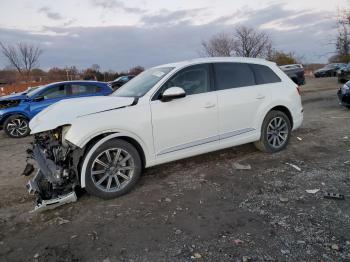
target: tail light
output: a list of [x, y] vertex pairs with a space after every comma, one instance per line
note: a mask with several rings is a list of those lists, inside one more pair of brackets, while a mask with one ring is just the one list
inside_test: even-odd
[[296, 88], [299, 95], [301, 95], [301, 93], [300, 86], [297, 86]]

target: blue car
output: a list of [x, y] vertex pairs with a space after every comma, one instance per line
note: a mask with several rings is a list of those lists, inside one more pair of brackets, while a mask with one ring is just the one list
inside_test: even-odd
[[108, 83], [92, 81], [67, 81], [63, 82], [59, 82], [46, 85], [24, 92], [12, 95], [0, 97], [0, 127], [10, 138], [19, 138], [27, 136], [30, 132], [29, 126], [29, 122], [34, 116], [47, 107], [63, 99], [77, 98], [81, 97], [100, 96], [108, 95], [112, 93], [112, 89]]

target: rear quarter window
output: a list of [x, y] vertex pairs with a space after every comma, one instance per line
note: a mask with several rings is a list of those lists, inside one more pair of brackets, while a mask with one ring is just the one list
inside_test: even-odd
[[216, 90], [222, 90], [240, 87], [256, 85], [254, 73], [251, 68], [249, 64], [243, 63], [214, 63], [215, 79]]
[[92, 85], [72, 84], [74, 85], [71, 85], [71, 89], [72, 95], [81, 95], [92, 94], [99, 93], [100, 91], [100, 87]]
[[251, 67], [254, 72], [256, 80], [256, 85], [273, 83], [281, 82], [281, 80], [272, 69], [267, 66], [263, 65], [255, 64], [251, 64]]

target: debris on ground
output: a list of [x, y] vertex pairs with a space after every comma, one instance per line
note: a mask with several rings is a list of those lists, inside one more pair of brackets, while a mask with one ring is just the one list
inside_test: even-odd
[[298, 137], [296, 138], [300, 141], [304, 140], [300, 137]]
[[330, 247], [334, 250], [338, 250], [337, 251], [339, 250], [339, 246], [336, 244], [334, 244]]
[[301, 168], [294, 164], [289, 163], [285, 163], [288, 165], [292, 167], [298, 171], [301, 171]]
[[235, 245], [239, 245], [244, 243], [245, 242], [239, 239], [236, 239], [234, 240], [233, 241]]
[[311, 190], [306, 190], [306, 192], [310, 194], [314, 194], [320, 191], [320, 189], [309, 189]]
[[60, 225], [66, 224], [70, 222], [71, 221], [61, 218], [62, 217], [57, 217], [57, 223]]
[[345, 200], [345, 196], [341, 194], [335, 193], [326, 193], [324, 196], [324, 198], [329, 199], [344, 200]]
[[348, 136], [344, 136], [343, 139], [345, 140], [349, 139]]
[[252, 260], [251, 257], [247, 256], [243, 256], [242, 258], [242, 262], [248, 262]]
[[202, 255], [198, 253], [194, 253], [193, 257], [192, 255], [191, 258], [192, 259], [198, 259], [202, 258]]
[[234, 162], [233, 165], [235, 169], [240, 170], [249, 170], [251, 169], [251, 165], [248, 164], [246, 165], [241, 164], [237, 162]]
[[288, 202], [289, 200], [289, 199], [284, 197], [280, 197], [279, 200], [284, 203]]

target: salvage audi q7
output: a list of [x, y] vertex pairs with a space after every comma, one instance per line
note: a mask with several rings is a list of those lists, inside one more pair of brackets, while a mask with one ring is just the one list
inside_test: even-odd
[[[78, 187], [85, 188], [87, 192], [95, 196], [106, 199], [114, 198], [129, 192], [136, 184], [143, 169], [152, 166], [237, 145], [254, 142], [257, 148], [265, 152], [278, 152], [286, 147], [291, 136], [291, 131], [299, 127], [303, 120], [303, 111], [298, 86], [274, 63], [259, 59], [243, 58], [204, 58], [159, 66], [149, 69], [133, 79], [111, 95], [106, 97], [80, 98], [58, 102], [37, 115], [30, 123], [30, 128], [34, 138], [33, 148], [28, 150], [29, 157], [35, 160], [39, 168], [34, 178], [29, 181], [27, 186], [30, 192], [38, 196], [36, 209], [69, 202], [76, 200], [75, 189]], [[25, 176], [33, 172], [33, 168], [27, 166]]]

